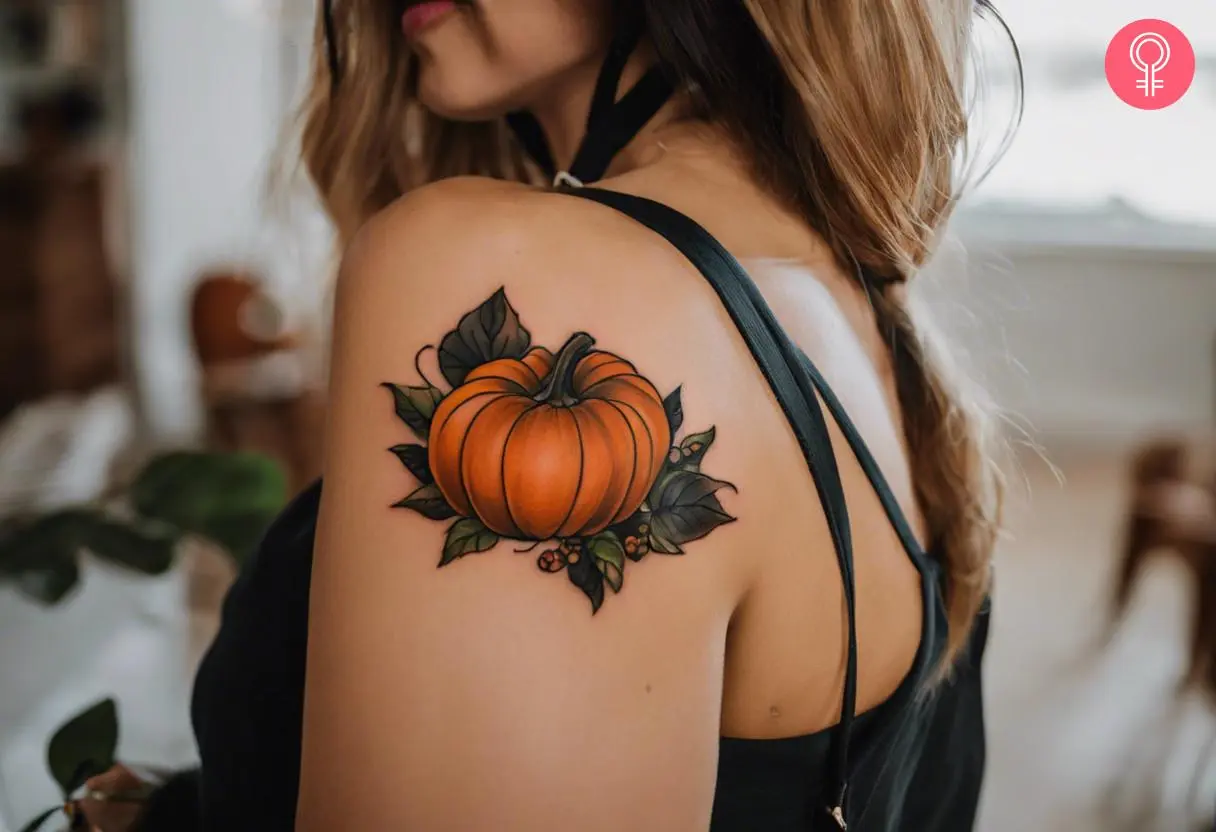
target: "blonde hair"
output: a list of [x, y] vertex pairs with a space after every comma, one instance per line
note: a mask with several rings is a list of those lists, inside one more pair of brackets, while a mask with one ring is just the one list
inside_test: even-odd
[[[998, 440], [983, 396], [967, 391], [927, 328], [914, 318], [903, 285], [928, 261], [938, 231], [957, 200], [956, 157], [968, 133], [962, 90], [974, 11], [970, 0], [639, 0], [658, 56], [692, 98], [694, 116], [722, 124], [751, 157], [757, 176], [805, 218], [869, 292], [882, 335], [892, 354], [918, 500], [932, 538], [930, 549], [945, 565], [950, 630], [948, 656], [962, 648], [989, 587], [991, 557], [1000, 523], [1003, 492]], [[427, 182], [464, 173], [531, 182], [533, 172], [503, 121], [458, 124], [427, 113], [413, 96], [412, 65], [383, 0], [338, 0], [334, 11], [342, 73], [339, 85], [331, 78], [323, 22], [318, 17], [310, 90], [303, 108], [303, 161], [344, 245], [367, 218], [407, 191]]]

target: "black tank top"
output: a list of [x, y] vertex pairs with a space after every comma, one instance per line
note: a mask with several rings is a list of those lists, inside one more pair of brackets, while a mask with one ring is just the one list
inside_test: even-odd
[[[797, 832], [847, 829], [873, 832], [962, 832], [972, 828], [979, 796], [985, 750], [979, 666], [987, 636], [987, 605], [949, 681], [931, 688], [928, 683], [947, 640], [941, 576], [937, 562], [922, 552], [871, 454], [820, 373], [786, 335], [744, 269], [715, 239], [689, 218], [655, 202], [610, 191], [579, 189], [566, 192], [619, 210], [666, 238], [696, 266], [719, 296], [772, 389], [800, 445], [826, 513], [842, 575], [849, 616], [847, 670], [840, 722], [823, 732], [777, 740], [721, 739], [711, 832]], [[300, 495], [276, 521], [225, 600], [221, 630], [198, 671], [191, 710], [201, 759], [198, 787], [200, 829], [229, 832], [293, 830], [298, 789], [311, 558], [321, 486], [319, 481]], [[847, 507], [820, 397], [843, 432], [922, 577], [924, 615], [922, 641], [912, 670], [891, 698], [856, 717], [856, 632], [853, 619], [853, 562]]]

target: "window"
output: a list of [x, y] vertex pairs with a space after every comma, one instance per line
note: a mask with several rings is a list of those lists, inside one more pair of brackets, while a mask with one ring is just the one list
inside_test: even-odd
[[[1104, 238], [1133, 247], [1195, 248], [1216, 251], [1216, 182], [1212, 136], [1216, 134], [1216, 5], [1204, 0], [1174, 0], [1149, 6], [1137, 0], [1010, 0], [997, 4], [1021, 47], [1025, 80], [1025, 113], [1011, 148], [960, 210], [960, 222], [995, 236], [1050, 238], [1064, 244], [1070, 235], [1082, 243], [1102, 244]], [[1196, 50], [1197, 70], [1194, 84], [1181, 101], [1161, 111], [1141, 111], [1125, 105], [1110, 90], [1103, 74], [1107, 42], [1123, 25], [1153, 13], [1186, 32]], [[1008, 124], [1014, 92], [1010, 49], [991, 21], [980, 26], [980, 51], [985, 72], [978, 128], [988, 148]]]

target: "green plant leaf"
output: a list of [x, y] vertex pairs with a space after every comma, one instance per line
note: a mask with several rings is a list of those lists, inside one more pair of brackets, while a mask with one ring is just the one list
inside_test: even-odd
[[499, 541], [498, 536], [486, 528], [478, 518], [462, 518], [454, 523], [448, 530], [441, 560], [439, 566], [444, 566], [468, 554], [483, 552], [493, 548]]
[[115, 520], [99, 518], [97, 522], [85, 531], [81, 541], [84, 547], [100, 559], [148, 575], [159, 575], [164, 573], [172, 566], [178, 539], [171, 529], [163, 524], [141, 523], [126, 524]]
[[424, 485], [431, 484], [434, 480], [433, 475], [429, 467], [428, 450], [420, 444], [401, 444], [388, 449], [396, 455], [411, 474]]
[[590, 599], [593, 615], [597, 612], [604, 600], [604, 587], [605, 577], [598, 566], [599, 559], [595, 557], [580, 557], [574, 562], [568, 564], [566, 571], [571, 582], [582, 591]]
[[392, 393], [397, 416], [420, 438], [424, 440], [428, 438], [431, 420], [438, 405], [443, 398], [443, 393], [437, 388], [430, 384], [420, 387], [403, 386], [385, 382], [381, 384]]
[[15, 575], [28, 570], [42, 567], [52, 560], [63, 559], [75, 559], [83, 533], [96, 522], [101, 515], [96, 511], [80, 509], [69, 509], [31, 518], [20, 518], [9, 523], [0, 542], [0, 574]]
[[154, 458], [137, 477], [128, 494], [132, 508], [141, 517], [165, 523], [181, 532], [207, 538], [222, 546], [239, 561], [252, 552], [266, 529], [287, 502], [286, 475], [276, 462], [262, 455], [241, 453], [174, 452]]
[[729, 483], [709, 477], [699, 472], [675, 470], [660, 478], [651, 492], [651, 547], [653, 551], [675, 554], [681, 544], [704, 537], [719, 526], [735, 519], [723, 510], [716, 493], [725, 488], [734, 490], [734, 486]]
[[682, 387], [678, 387], [662, 401], [669, 424], [672, 437], [676, 435], [683, 423], [684, 417], [682, 406]]
[[461, 385], [469, 372], [476, 367], [499, 358], [522, 358], [531, 345], [531, 334], [522, 326], [516, 312], [507, 299], [503, 288], [499, 288], [493, 295], [479, 306], [462, 317], [456, 329], [448, 333], [441, 341], [438, 352], [440, 370], [446, 380], [454, 387]]
[[7, 515], [5, 516], [0, 516], [0, 571], [4, 566], [3, 553], [9, 540], [19, 533], [28, 523], [28, 518], [23, 518], [13, 515]]
[[63, 812], [63, 806], [56, 806], [44, 811], [34, 818], [21, 828], [20, 832], [37, 832], [45, 823], [50, 818], [55, 814]]
[[623, 584], [623, 573], [626, 553], [620, 540], [614, 532], [606, 531], [598, 534], [587, 540], [584, 549], [592, 555], [604, 579], [615, 592], [619, 592]]
[[211, 518], [199, 535], [218, 544], [231, 555], [238, 565], [242, 563], [255, 552], [264, 535], [279, 513], [277, 510], [254, 510], [245, 512], [236, 512]]
[[0, 574], [13, 573], [29, 594], [46, 601], [58, 600], [74, 585], [78, 572], [76, 565], [80, 550], [85, 548], [100, 558], [145, 574], [161, 574], [171, 566], [176, 538], [171, 529], [161, 525], [125, 521], [108, 517], [99, 511], [73, 509], [45, 515], [12, 532], [0, 542]]
[[70, 557], [58, 558], [42, 566], [19, 573], [12, 578], [15, 587], [30, 599], [47, 606], [57, 604], [64, 600], [79, 583], [80, 573], [75, 554]]
[[713, 426], [706, 431], [685, 437], [678, 447], [680, 455], [679, 467], [684, 470], [696, 472], [700, 471], [700, 464], [715, 439], [716, 432]]
[[457, 512], [449, 505], [437, 486], [432, 483], [421, 487], [399, 502], [394, 504], [394, 508], [406, 508], [414, 511], [429, 519], [436, 520], [443, 520], [457, 516]]
[[78, 558], [83, 537], [101, 516], [98, 512], [80, 509], [68, 509], [33, 518], [23, 518], [9, 524], [0, 543], [0, 577], [11, 581], [18, 590], [36, 602], [48, 605], [59, 603], [74, 589], [79, 580]]
[[57, 730], [48, 743], [47, 750], [48, 767], [66, 799], [88, 778], [105, 771], [114, 765], [118, 738], [118, 724], [116, 702], [108, 697], [75, 716]]

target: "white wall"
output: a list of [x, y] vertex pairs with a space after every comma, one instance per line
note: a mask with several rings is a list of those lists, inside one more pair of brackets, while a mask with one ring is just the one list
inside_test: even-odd
[[[128, 255], [131, 274], [136, 370], [149, 426], [163, 439], [189, 439], [200, 428], [196, 374], [189, 340], [188, 307], [191, 285], [199, 270], [219, 262], [268, 260], [262, 194], [266, 164], [279, 135], [284, 103], [280, 90], [280, 35], [274, 27], [238, 16], [220, 0], [127, 0], [130, 137], [125, 195], [133, 216]], [[46, 610], [31, 604], [7, 588], [0, 588], [0, 745], [0, 832], [14, 828], [57, 798], [43, 761], [46, 736], [77, 709], [109, 694], [118, 697], [123, 730], [119, 750], [124, 758], [186, 764], [194, 754], [186, 709], [190, 681], [184, 577], [180, 569], [155, 580], [137, 580], [89, 562], [77, 591], [61, 606]]]
[[256, 256], [264, 221], [262, 207], [265, 166], [279, 134], [283, 108], [279, 82], [280, 38], [275, 28], [235, 14], [232, 5], [214, 0], [129, 0], [128, 20], [131, 136], [130, 157], [130, 201], [133, 213], [132, 268], [137, 371], [150, 428], [162, 436], [189, 436], [199, 429], [197, 386], [188, 329], [189, 291], [199, 270], [215, 263]]

